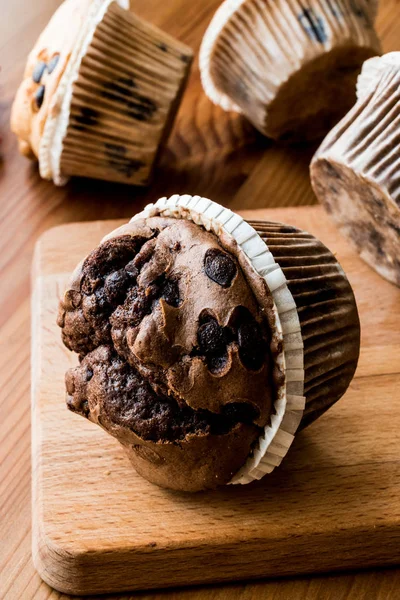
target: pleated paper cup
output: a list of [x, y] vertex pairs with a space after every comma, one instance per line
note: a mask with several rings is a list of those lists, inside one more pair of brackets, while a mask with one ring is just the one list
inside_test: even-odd
[[62, 185], [72, 176], [81, 176], [137, 185], [147, 185], [159, 153], [165, 143], [174, 121], [188, 76], [192, 59], [192, 51], [186, 46], [124, 8], [127, 3], [122, 0], [92, 0], [81, 36], [78, 40], [59, 86], [57, 104], [45, 126], [39, 158], [41, 174], [46, 178], [52, 178], [56, 184]]
[[334, 2], [322, 0], [311, 0], [305, 4], [295, 0], [225, 0], [215, 15], [203, 39], [200, 55], [201, 76], [204, 89], [211, 100], [225, 109], [243, 113], [260, 132], [274, 139], [304, 140], [322, 137], [355, 103], [355, 83], [362, 64], [366, 59], [380, 53], [380, 45], [373, 26], [377, 5], [377, 1], [359, 0], [338, 0]]
[[[279, 465], [291, 446], [298, 428], [306, 426], [322, 414], [344, 394], [354, 374], [359, 356], [360, 330], [357, 308], [351, 287], [341, 267], [331, 252], [313, 236], [290, 226], [262, 221], [245, 221], [237, 214], [206, 198], [175, 195], [168, 199], [163, 198], [134, 217], [132, 221], [159, 215], [190, 220], [216, 234], [224, 248], [234, 248], [242, 265], [256, 276], [252, 281], [262, 280], [263, 286], [253, 285], [253, 291], [261, 306], [273, 307], [273, 320], [270, 324], [276, 368], [281, 377], [275, 377], [276, 384], [274, 406], [269, 420], [246, 462], [230, 483], [245, 484], [262, 477]], [[118, 229], [105, 239], [129, 232], [129, 225]]]
[[288, 287], [296, 304], [304, 347], [304, 392], [306, 403], [301, 425], [303, 427], [309, 424], [321, 415], [343, 395], [353, 377], [358, 359], [360, 330], [357, 310], [353, 292], [345, 274], [333, 254], [311, 234], [283, 224], [249, 221], [266, 244], [285, 275]]
[[82, 62], [78, 79], [74, 86], [69, 123], [61, 157], [61, 171], [67, 176], [76, 175], [134, 184], [147, 184], [159, 150], [167, 137], [174, 119], [188, 74], [192, 56], [188, 48], [142, 20], [112, 3], [96, 31], [92, 42]]
[[365, 63], [357, 84], [358, 102], [339, 124], [328, 135], [314, 157], [311, 166], [312, 185], [317, 196], [341, 230], [348, 238], [364, 260], [386, 279], [400, 286], [400, 94], [400, 52], [394, 52], [379, 58], [373, 58]]

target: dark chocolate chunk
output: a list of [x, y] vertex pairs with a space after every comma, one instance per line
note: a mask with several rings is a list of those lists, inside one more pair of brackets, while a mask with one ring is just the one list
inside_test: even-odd
[[45, 92], [45, 86], [43, 85], [41, 85], [37, 90], [34, 97], [37, 108], [40, 109], [43, 103]]
[[125, 269], [121, 269], [114, 272], [107, 276], [104, 283], [104, 293], [107, 300], [110, 305], [116, 306], [124, 300], [127, 290], [131, 282], [131, 278]]
[[59, 61], [60, 56], [59, 54], [55, 54], [48, 63], [47, 66], [48, 73], [50, 74], [53, 72], [57, 65]]
[[179, 288], [179, 286], [177, 282], [173, 280], [166, 280], [163, 287], [162, 294], [162, 298], [171, 306], [175, 307], [179, 307], [181, 303]]
[[226, 367], [227, 361], [227, 356], [226, 354], [222, 356], [212, 356], [212, 355], [207, 358], [207, 362], [208, 368], [209, 369], [211, 373], [215, 374], [221, 371]]
[[201, 350], [205, 355], [210, 354], [219, 354], [226, 353], [226, 342], [224, 330], [215, 319], [209, 318], [211, 319], [201, 325], [198, 330], [198, 342]]
[[261, 368], [265, 359], [265, 343], [259, 326], [255, 321], [251, 321], [240, 324], [238, 328], [238, 340], [240, 357], [244, 365], [251, 370], [257, 370]]
[[225, 288], [229, 287], [237, 273], [237, 267], [233, 259], [226, 253], [218, 249], [209, 249], [206, 253], [204, 261], [205, 274], [214, 282]]
[[168, 49], [165, 43], [162, 42], [158, 44], [158, 48], [164, 52], [168, 52]]
[[34, 82], [39, 84], [41, 81], [41, 79], [46, 68], [46, 63], [42, 61], [38, 61], [34, 69], [32, 74], [32, 78]]
[[228, 404], [224, 406], [224, 413], [227, 419], [231, 420], [233, 422], [241, 422], [250, 424], [251, 423], [259, 418], [259, 410], [257, 410], [255, 406], [250, 404], [246, 402], [240, 403], [234, 403]]
[[327, 31], [325, 25], [324, 20], [318, 15], [315, 12], [312, 8], [306, 8], [299, 14], [298, 19], [301, 25], [308, 36], [311, 40], [324, 44], [328, 39]]

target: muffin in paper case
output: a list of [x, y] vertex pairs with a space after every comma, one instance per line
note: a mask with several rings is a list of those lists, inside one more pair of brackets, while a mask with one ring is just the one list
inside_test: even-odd
[[360, 329], [357, 310], [350, 284], [332, 253], [311, 235], [288, 225], [258, 221], [245, 222], [240, 216], [210, 200], [198, 196], [178, 195], [160, 200], [103, 239], [102, 243], [79, 265], [60, 305], [59, 321], [66, 346], [79, 353], [83, 362], [67, 374], [67, 407], [102, 426], [121, 442], [134, 466], [141, 475], [160, 486], [186, 491], [195, 491], [229, 483], [242, 485], [261, 478], [279, 465], [292, 444], [297, 429], [311, 423], [343, 395], [353, 376], [358, 361]]
[[243, 113], [257, 129], [268, 137], [290, 141], [307, 140], [322, 137], [355, 102], [354, 85], [362, 64], [368, 58], [380, 53], [380, 45], [374, 29], [377, 2], [366, 0], [338, 0], [334, 2], [322, 0], [309, 0], [305, 3], [294, 0], [225, 0], [216, 13], [203, 39], [200, 55], [201, 78], [205, 92], [213, 102], [225, 109]]
[[318, 198], [344, 234], [348, 238], [364, 260], [382, 276], [400, 287], [400, 139], [399, 135], [400, 117], [400, 52], [393, 52], [380, 57], [372, 58], [364, 63], [357, 85], [358, 102], [352, 109], [328, 135], [316, 153], [311, 164], [311, 176], [313, 188]]
[[130, 12], [128, 0], [65, 0], [53, 16], [29, 55], [24, 77], [13, 105], [11, 124], [19, 139], [20, 152], [29, 157], [38, 159], [41, 176], [61, 186], [72, 176], [82, 176], [137, 185], [147, 185], [161, 148], [166, 140], [174, 120], [187, 79], [192, 59], [192, 51], [186, 46]]

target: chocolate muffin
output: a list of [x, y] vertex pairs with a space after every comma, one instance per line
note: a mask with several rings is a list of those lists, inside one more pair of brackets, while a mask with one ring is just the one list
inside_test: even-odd
[[52, 181], [57, 185], [63, 185], [73, 176], [87, 177], [136, 185], [146, 185], [152, 175], [160, 150], [164, 146], [177, 112], [190, 69], [193, 53], [188, 47], [139, 17], [129, 10], [129, 0], [64, 0], [56, 11], [38, 39], [28, 57], [23, 78], [12, 107], [11, 128], [18, 138], [20, 153], [38, 162], [41, 177]]
[[[78, 267], [60, 305], [58, 321], [66, 347], [79, 354], [80, 364], [66, 373], [67, 408], [98, 424], [120, 441], [138, 472], [157, 485], [192, 492], [228, 483], [247, 483], [272, 470], [287, 452], [300, 421], [310, 422], [343, 394], [353, 376], [359, 352], [359, 326], [357, 312], [350, 286], [332, 254], [313, 237], [290, 227], [263, 223], [248, 224], [216, 203], [196, 197], [176, 196], [168, 201], [162, 200], [107, 237]], [[336, 308], [341, 314], [345, 331], [334, 322]], [[309, 390], [309, 407], [304, 395]]]

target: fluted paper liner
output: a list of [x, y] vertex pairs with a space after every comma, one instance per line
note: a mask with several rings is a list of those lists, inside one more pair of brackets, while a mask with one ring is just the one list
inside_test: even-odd
[[[308, 424], [323, 412], [343, 394], [354, 373], [359, 351], [359, 331], [357, 311], [350, 285], [333, 255], [311, 235], [283, 225], [263, 222], [246, 222], [240, 216], [208, 199], [197, 196], [175, 195], [148, 206], [131, 220], [160, 215], [191, 220], [219, 236], [227, 235], [232, 237], [252, 267], [265, 281], [274, 301], [275, 334], [282, 343], [282, 350], [277, 359], [284, 376], [283, 384], [279, 387], [270, 419], [246, 463], [229, 483], [245, 484], [262, 477], [279, 465], [291, 446], [300, 423]], [[339, 317], [345, 329], [336, 321]], [[118, 230], [105, 238], [113, 237]], [[309, 393], [306, 404], [305, 392]]]
[[322, 0], [309, 0], [305, 5], [296, 0], [225, 0], [216, 13], [203, 39], [200, 54], [201, 77], [204, 89], [209, 98], [224, 109], [243, 113], [262, 133], [275, 138], [313, 138], [324, 134], [355, 102], [354, 86], [357, 75], [364, 60], [380, 52], [380, 45], [373, 27], [377, 6], [376, 0], [339, 0], [333, 3]]
[[386, 279], [400, 286], [400, 154], [399, 150], [400, 110], [400, 52], [394, 52], [379, 58], [373, 58], [365, 63], [358, 81], [358, 91], [359, 101], [340, 123], [328, 135], [314, 157], [311, 166], [311, 174], [314, 191], [341, 230], [355, 246], [361, 257]]
[[188, 76], [193, 52], [186, 46], [113, 2], [106, 0], [107, 8], [101, 18], [97, 19], [90, 41], [75, 67], [75, 78], [68, 78], [69, 98], [64, 107], [64, 136], [59, 142], [59, 176], [54, 178], [56, 183], [62, 184], [71, 176], [82, 176], [137, 185], [147, 185], [161, 148], [166, 140], [172, 126]]

